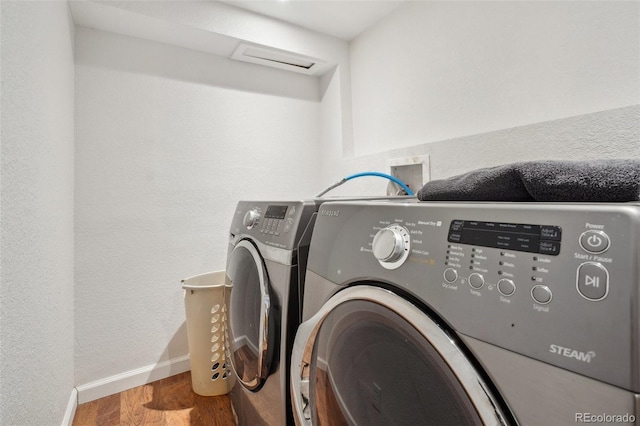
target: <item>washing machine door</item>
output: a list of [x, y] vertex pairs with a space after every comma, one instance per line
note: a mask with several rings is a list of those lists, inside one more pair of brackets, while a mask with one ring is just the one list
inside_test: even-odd
[[228, 344], [231, 362], [238, 381], [246, 388], [250, 390], [258, 390], [262, 385], [268, 376], [273, 344], [269, 341], [273, 339], [270, 332], [273, 327], [271, 317], [271, 300], [269, 294], [269, 287], [268, 278], [263, 259], [254, 245], [249, 240], [244, 240], [237, 243], [229, 257], [226, 270], [227, 278], [227, 283], [231, 284], [231, 292], [229, 300], [229, 311]]
[[508, 420], [501, 410], [497, 399], [469, 359], [447, 332], [416, 306], [389, 291], [371, 286], [356, 286], [342, 291], [331, 298], [317, 314], [301, 325], [296, 336], [292, 360], [292, 398], [294, 415], [298, 424], [367, 425], [416, 425], [420, 424], [451, 425], [479, 424], [490, 425], [508, 424]]

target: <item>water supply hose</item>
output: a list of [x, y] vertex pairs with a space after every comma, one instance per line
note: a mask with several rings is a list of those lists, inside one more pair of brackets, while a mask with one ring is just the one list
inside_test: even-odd
[[379, 172], [361, 172], [346, 177], [330, 186], [315, 196], [318, 198], [323, 196], [323, 195], [339, 186], [352, 179], [369, 176], [380, 177], [385, 178], [397, 184], [410, 196], [414, 195], [413, 191], [401, 180], [391, 175]]

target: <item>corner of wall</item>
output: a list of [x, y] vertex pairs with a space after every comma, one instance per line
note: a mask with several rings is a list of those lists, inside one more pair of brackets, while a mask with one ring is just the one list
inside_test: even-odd
[[68, 403], [61, 425], [64, 426], [72, 426], [78, 404], [78, 390], [74, 387], [71, 391], [71, 395], [70, 395]]

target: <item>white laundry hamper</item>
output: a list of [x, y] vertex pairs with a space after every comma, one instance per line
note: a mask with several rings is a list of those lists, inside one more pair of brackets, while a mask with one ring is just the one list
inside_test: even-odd
[[228, 357], [227, 344], [227, 309], [231, 286], [225, 285], [225, 271], [215, 271], [187, 278], [182, 280], [184, 295], [192, 385], [194, 392], [203, 396], [213, 396], [226, 394], [234, 384], [234, 378]]

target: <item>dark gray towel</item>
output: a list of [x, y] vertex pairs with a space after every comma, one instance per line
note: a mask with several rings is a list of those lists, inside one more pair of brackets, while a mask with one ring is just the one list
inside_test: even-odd
[[424, 201], [534, 201], [557, 202], [624, 202], [640, 200], [640, 160], [625, 159], [581, 161], [576, 162], [566, 161], [543, 161], [523, 162], [476, 170], [465, 174], [442, 180], [428, 182], [417, 194], [418, 199]]

